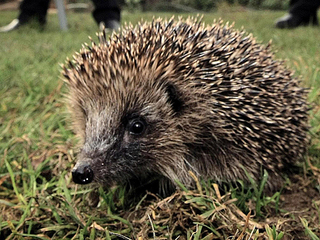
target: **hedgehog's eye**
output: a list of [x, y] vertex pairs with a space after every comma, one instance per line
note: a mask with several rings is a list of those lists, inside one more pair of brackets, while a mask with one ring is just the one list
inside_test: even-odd
[[136, 135], [140, 135], [143, 134], [146, 128], [146, 124], [144, 120], [137, 118], [139, 119], [132, 119], [129, 124], [129, 130], [130, 134]]

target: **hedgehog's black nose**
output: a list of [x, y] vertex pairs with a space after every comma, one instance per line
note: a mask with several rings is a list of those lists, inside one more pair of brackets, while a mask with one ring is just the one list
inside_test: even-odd
[[78, 184], [87, 184], [91, 182], [92, 182], [93, 178], [94, 175], [92, 170], [89, 165], [81, 165], [78, 167], [73, 169], [72, 172], [72, 177], [74, 182]]

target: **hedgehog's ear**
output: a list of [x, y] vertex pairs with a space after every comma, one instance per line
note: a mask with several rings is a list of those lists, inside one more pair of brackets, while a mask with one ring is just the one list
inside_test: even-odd
[[168, 99], [167, 102], [171, 105], [174, 112], [177, 113], [181, 112], [181, 111], [183, 107], [183, 103], [180, 97], [180, 95], [175, 86], [168, 84], [166, 87], [166, 91]]

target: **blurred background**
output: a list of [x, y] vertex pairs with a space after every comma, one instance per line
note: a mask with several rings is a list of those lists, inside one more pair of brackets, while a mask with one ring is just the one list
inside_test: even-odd
[[[164, 1], [160, 0], [119, 0], [119, 4], [121, 5], [124, 10], [132, 11], [136, 10], [149, 11], [184, 11], [182, 12], [191, 11], [202, 11], [206, 12], [216, 10], [220, 4], [234, 5], [257, 9], [280, 10], [287, 10], [289, 6], [289, 0], [214, 0], [168, 0]], [[89, 0], [64, 0], [66, 9], [85, 10], [89, 11], [92, 7], [92, 2]], [[13, 10], [18, 9], [19, 4], [20, 0], [0, 0], [0, 11], [7, 10]], [[52, 1], [50, 8], [55, 9], [54, 1]]]

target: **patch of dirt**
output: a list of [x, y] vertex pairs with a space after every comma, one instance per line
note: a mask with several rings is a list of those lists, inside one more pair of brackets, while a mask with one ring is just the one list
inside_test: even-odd
[[282, 207], [282, 209], [291, 212], [299, 211], [300, 210], [310, 208], [310, 205], [311, 207], [313, 201], [320, 201], [320, 197], [319, 192], [313, 187], [311, 182], [305, 180], [298, 175], [295, 175], [293, 179], [296, 182], [294, 182], [288, 187], [285, 190], [281, 195]]
[[6, 11], [17, 10], [19, 7], [19, 3], [20, 5], [19, 1], [15, 0], [12, 1], [4, 2], [5, 3], [1, 2], [0, 3], [0, 11]]
[[314, 182], [310, 181], [310, 178], [304, 178], [298, 175], [292, 177], [292, 182], [282, 193], [280, 197], [280, 213], [272, 218], [265, 219], [269, 224], [273, 223], [278, 225], [280, 230], [286, 233], [284, 239], [310, 239], [310, 237], [307, 237], [305, 233], [305, 228], [302, 223], [302, 219], [306, 219], [308, 223], [308, 227], [312, 230], [313, 233], [320, 237], [320, 218], [319, 220], [320, 213], [318, 208], [320, 207], [320, 192], [315, 187]]

